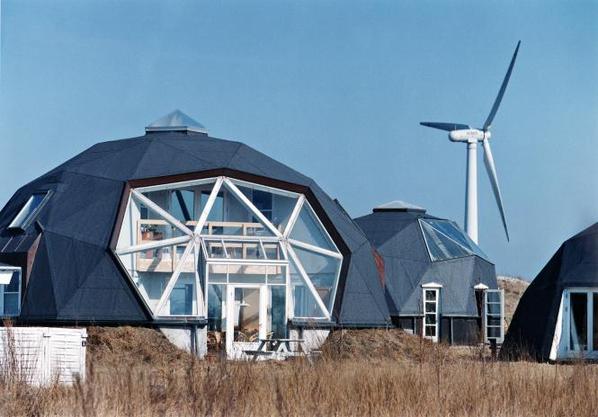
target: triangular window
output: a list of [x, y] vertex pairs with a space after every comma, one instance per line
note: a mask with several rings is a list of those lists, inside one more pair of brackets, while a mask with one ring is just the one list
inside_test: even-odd
[[324, 318], [327, 316], [320, 307], [318, 302], [317, 302], [302, 276], [299, 272], [294, 262], [291, 259], [289, 263], [290, 267], [290, 274], [293, 298], [294, 310], [294, 316], [298, 318]]
[[337, 258], [314, 252], [295, 246], [292, 247], [305, 271], [309, 277], [317, 292], [329, 311], [332, 311], [333, 293], [335, 289], [340, 268], [341, 260]]
[[298, 217], [293, 227], [289, 236], [291, 239], [329, 250], [336, 251], [336, 248], [325, 230], [321, 224], [307, 201], [305, 201], [302, 207]]
[[245, 236], [274, 236], [273, 232], [267, 224], [259, 218], [258, 214], [260, 210], [254, 206], [248, 198], [242, 194], [245, 200], [240, 196], [225, 182], [222, 187], [208, 215], [207, 220], [202, 230], [202, 235]]
[[427, 220], [420, 221], [425, 240], [429, 251], [430, 257], [432, 261], [439, 261], [456, 258], [470, 256], [475, 254], [481, 256], [480, 253], [474, 251], [468, 247], [464, 247], [461, 243], [446, 235], [445, 233], [429, 224]]

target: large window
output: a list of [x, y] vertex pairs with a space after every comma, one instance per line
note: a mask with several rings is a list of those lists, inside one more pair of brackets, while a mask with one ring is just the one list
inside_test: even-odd
[[27, 227], [33, 220], [39, 212], [45, 203], [49, 195], [49, 192], [42, 192], [38, 193], [35, 193], [31, 195], [25, 204], [9, 225], [8, 228], [11, 229], [23, 229]]
[[17, 267], [4, 266], [0, 266], [0, 316], [7, 317], [12, 317], [20, 315], [21, 298], [20, 296], [21, 290], [21, 269]]
[[598, 356], [598, 288], [591, 288], [589, 289], [570, 289], [565, 291], [564, 302], [565, 307], [563, 316], [563, 333], [565, 338], [566, 350], [577, 356], [583, 357], [585, 356], [594, 358]]
[[271, 332], [282, 334], [281, 326], [290, 318], [329, 319], [333, 308], [342, 260], [342, 255], [306, 198], [300, 194], [225, 177], [214, 178], [136, 188], [132, 190], [120, 231], [116, 252], [146, 303], [156, 317], [169, 316], [208, 316], [210, 328], [224, 328], [226, 324], [226, 285], [267, 285], [268, 315], [267, 327]]

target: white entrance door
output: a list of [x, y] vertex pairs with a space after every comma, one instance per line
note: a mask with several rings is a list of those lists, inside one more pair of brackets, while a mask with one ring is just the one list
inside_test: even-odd
[[226, 338], [227, 356], [231, 359], [240, 359], [248, 357], [242, 352], [245, 350], [256, 350], [259, 346], [259, 340], [266, 338], [267, 312], [267, 289], [266, 285], [255, 285], [243, 284], [229, 285], [227, 287], [227, 325]]

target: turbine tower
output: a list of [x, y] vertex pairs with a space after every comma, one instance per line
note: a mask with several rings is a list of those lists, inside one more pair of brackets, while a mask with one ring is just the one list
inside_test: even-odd
[[465, 210], [465, 231], [474, 242], [478, 244], [478, 207], [477, 184], [477, 151], [478, 143], [481, 142], [484, 150], [484, 162], [499, 210], [508, 242], [509, 238], [508, 229], [494, 161], [489, 140], [491, 136], [490, 129], [494, 118], [497, 112], [509, 81], [515, 62], [521, 42], [519, 40], [515, 50], [506, 74], [491, 110], [482, 128], [472, 128], [468, 125], [456, 123], [434, 122], [420, 122], [421, 125], [442, 130], [448, 131], [449, 141], [467, 143], [466, 203]]

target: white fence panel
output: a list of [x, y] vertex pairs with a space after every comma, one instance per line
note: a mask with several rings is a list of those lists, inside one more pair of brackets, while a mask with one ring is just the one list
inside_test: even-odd
[[18, 378], [35, 385], [44, 385], [54, 382], [65, 384], [72, 384], [77, 376], [85, 377], [85, 362], [87, 333], [85, 329], [75, 329], [40, 327], [2, 327], [0, 331], [0, 372], [9, 377]]

